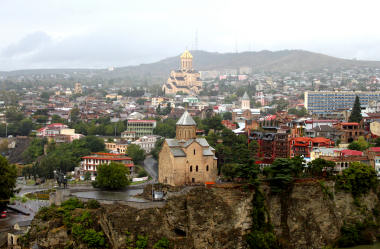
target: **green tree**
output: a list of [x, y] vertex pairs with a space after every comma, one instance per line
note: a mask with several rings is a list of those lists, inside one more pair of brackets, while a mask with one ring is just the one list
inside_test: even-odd
[[5, 157], [1, 156], [0, 157], [0, 197], [2, 201], [0, 203], [0, 210], [4, 210], [9, 202], [8, 200], [12, 197], [14, 196], [16, 184], [17, 171], [15, 166], [14, 165], [10, 165]]
[[70, 121], [75, 124], [76, 122], [77, 124], [80, 120], [80, 110], [76, 107], [74, 107], [70, 112]]
[[21, 120], [19, 128], [19, 132], [18, 132], [19, 134], [24, 136], [28, 136], [30, 132], [33, 128], [33, 124], [31, 120], [29, 119], [24, 119], [22, 120]]
[[176, 134], [176, 120], [169, 118], [157, 123], [156, 127], [155, 127], [153, 132], [155, 135], [159, 135], [166, 138], [174, 138]]
[[136, 103], [139, 105], [144, 105], [144, 104], [146, 100], [142, 98], [140, 98], [136, 100]]
[[84, 142], [86, 147], [92, 152], [100, 152], [105, 150], [105, 145], [104, 140], [95, 136], [87, 136], [83, 138], [80, 140]]
[[230, 112], [226, 112], [224, 113], [223, 114], [223, 119], [226, 120], [232, 120], [232, 113]]
[[337, 176], [337, 183], [338, 187], [348, 192], [351, 192], [353, 196], [360, 196], [369, 192], [371, 188], [375, 189], [377, 185], [377, 176], [375, 170], [371, 167], [365, 164], [357, 162], [350, 163], [350, 167], [342, 171], [342, 174]]
[[267, 176], [267, 178], [271, 186], [271, 192], [276, 193], [287, 191], [293, 181], [295, 177], [299, 177], [302, 172], [304, 167], [303, 164], [304, 162], [302, 158], [298, 157], [290, 158], [279, 158], [274, 161], [270, 167], [265, 168], [264, 172]]
[[240, 165], [236, 163], [227, 163], [223, 165], [222, 164], [221, 171], [224, 177], [226, 177], [226, 179], [231, 181], [235, 179], [237, 176], [238, 172], [237, 172]]
[[151, 154], [156, 160], [157, 160], [159, 156], [159, 152], [161, 151], [162, 147], [163, 144], [165, 140], [164, 138], [160, 138], [159, 140], [158, 138], [155, 144], [155, 147], [152, 149]]
[[350, 117], [349, 118], [349, 122], [356, 122], [360, 123], [362, 119], [361, 111], [361, 107], [360, 100], [358, 96], [356, 96], [355, 100]]
[[51, 123], [65, 123], [65, 120], [58, 115], [57, 114], [53, 114], [52, 116]]
[[127, 168], [123, 164], [117, 163], [111, 162], [113, 163], [99, 165], [97, 169], [97, 175], [96, 179], [93, 183], [93, 186], [97, 188], [109, 189], [112, 190], [121, 189], [125, 187], [130, 184], [130, 183], [127, 176], [128, 172]]
[[327, 161], [327, 160], [321, 158], [317, 158], [309, 163], [308, 166], [307, 170], [308, 172], [311, 176], [320, 177], [325, 175], [327, 176], [331, 176], [335, 167], [335, 163], [331, 161]]
[[145, 152], [140, 146], [135, 144], [132, 144], [127, 147], [128, 152], [128, 156], [130, 156], [133, 160], [135, 164], [137, 164], [145, 159]]
[[87, 181], [91, 180], [91, 173], [87, 171], [86, 172], [84, 176], [84, 180]]
[[6, 120], [8, 123], [12, 123], [21, 121], [24, 117], [24, 114], [20, 111], [17, 109], [12, 107], [7, 109], [5, 114], [6, 118]]
[[365, 150], [369, 147], [369, 143], [367, 142], [363, 136], [360, 136], [357, 141], [355, 141], [349, 144], [348, 148], [352, 150], [364, 151]]
[[380, 147], [380, 137], [377, 137], [374, 142], [375, 143], [375, 147]]

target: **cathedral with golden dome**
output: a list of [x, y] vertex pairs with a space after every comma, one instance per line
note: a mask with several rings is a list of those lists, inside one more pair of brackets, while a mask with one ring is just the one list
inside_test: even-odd
[[197, 95], [202, 89], [202, 82], [200, 78], [200, 73], [192, 68], [192, 63], [193, 57], [191, 53], [187, 50], [180, 56], [181, 62], [181, 66], [179, 70], [175, 70], [171, 71], [170, 75], [166, 83], [162, 87], [163, 92], [167, 95], [172, 94], [176, 94], [179, 92], [185, 93], [191, 95]]

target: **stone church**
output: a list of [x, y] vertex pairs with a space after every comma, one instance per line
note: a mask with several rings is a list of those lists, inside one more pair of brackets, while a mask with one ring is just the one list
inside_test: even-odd
[[166, 94], [176, 94], [177, 92], [181, 92], [186, 93], [190, 95], [195, 95], [199, 93], [202, 89], [202, 82], [200, 78], [200, 73], [192, 68], [192, 63], [193, 57], [191, 53], [187, 50], [180, 56], [181, 62], [181, 66], [179, 70], [175, 70], [171, 71], [170, 75], [166, 83], [162, 87], [162, 91]]
[[176, 139], [165, 139], [161, 150], [159, 154], [159, 166], [158, 164], [159, 176], [158, 181], [161, 183], [177, 186], [188, 184], [196, 183], [215, 182], [217, 177], [217, 159], [215, 156], [215, 150], [210, 146], [205, 138], [196, 138], [196, 123], [188, 112], [186, 110], [176, 124]]

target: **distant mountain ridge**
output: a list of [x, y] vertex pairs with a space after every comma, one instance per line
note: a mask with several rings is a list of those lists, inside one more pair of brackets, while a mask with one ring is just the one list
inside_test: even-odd
[[[292, 50], [270, 51], [266, 50], [255, 52], [225, 53], [198, 51], [191, 51], [194, 58], [193, 65], [195, 69], [202, 71], [211, 70], [234, 69], [241, 67], [251, 67], [254, 71], [283, 72], [318, 71], [327, 68], [333, 70], [343, 68], [348, 69], [361, 68], [365, 67], [370, 68], [380, 68], [380, 61], [373, 61], [351, 60], [338, 58], [318, 53], [301, 50]], [[114, 72], [103, 69], [49, 69], [27, 70], [22, 70], [6, 72], [0, 72], [0, 74], [11, 75], [43, 74], [60, 73], [66, 73], [70, 74], [74, 72], [88, 73], [104, 75], [108, 78], [129, 76], [140, 77], [167, 77], [170, 71], [179, 68], [180, 60], [179, 55], [167, 58], [154, 63], [115, 68]]]

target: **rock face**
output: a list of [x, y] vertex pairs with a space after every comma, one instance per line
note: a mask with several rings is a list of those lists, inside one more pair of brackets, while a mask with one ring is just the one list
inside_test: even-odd
[[214, 189], [196, 188], [191, 190], [186, 194], [174, 197], [169, 200], [164, 208], [144, 209], [133, 208], [126, 206], [118, 206], [110, 205], [104, 206], [104, 211], [99, 218], [103, 231], [110, 240], [113, 248], [125, 248], [125, 230], [135, 236], [140, 235], [148, 235], [149, 239], [152, 244], [162, 238], [165, 237], [172, 241], [175, 247], [173, 248], [192, 248], [196, 249], [215, 248], [242, 248], [243, 237], [248, 231], [251, 225], [250, 211], [251, 209], [251, 194], [237, 189], [230, 189], [227, 191], [223, 189]]
[[[207, 188], [199, 187], [183, 191], [179, 194], [172, 194], [164, 207], [154, 207], [150, 208], [117, 204], [118, 205], [102, 205], [95, 213], [98, 226], [106, 236], [110, 248], [126, 248], [126, 233], [131, 234], [131, 241], [136, 241], [138, 235], [148, 235], [148, 248], [152, 248], [157, 241], [164, 237], [170, 240], [175, 249], [203, 249], [246, 248], [243, 237], [249, 232], [253, 222], [251, 216], [253, 191], [240, 189]], [[266, 204], [271, 222], [275, 233], [285, 248], [321, 248], [336, 241], [340, 235], [340, 229], [345, 221], [361, 221], [368, 217], [373, 217], [373, 210], [378, 206], [378, 198], [373, 192], [360, 199], [360, 207], [355, 205], [351, 194], [342, 192], [334, 192], [333, 183], [329, 182], [322, 185], [318, 182], [296, 183], [289, 194], [280, 196], [276, 195], [271, 195], [269, 187], [263, 186], [262, 190], [266, 196]], [[44, 224], [45, 229], [36, 230], [36, 224], [42, 225], [41, 221], [34, 220], [31, 232], [41, 248], [64, 248], [65, 243], [72, 238], [61, 224], [57, 224], [57, 221], [50, 221]], [[81, 248], [87, 248], [83, 244]]]
[[[354, 204], [354, 200], [351, 194], [339, 191], [339, 192], [334, 191], [334, 182], [325, 182], [324, 187], [318, 182], [303, 183], [295, 184], [291, 192], [285, 196], [274, 196], [267, 193], [267, 207], [270, 214], [270, 218], [276, 234], [285, 247], [292, 248], [322, 248], [327, 245], [332, 244], [340, 237], [340, 230], [344, 222], [362, 222], [365, 218], [369, 217], [373, 219], [373, 211], [376, 207], [378, 203], [378, 197], [372, 192], [365, 196], [360, 198], [360, 207]], [[270, 193], [267, 187], [265, 192]]]

